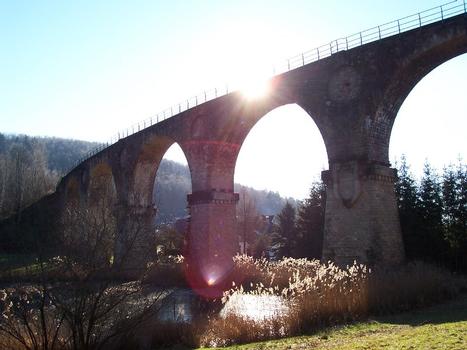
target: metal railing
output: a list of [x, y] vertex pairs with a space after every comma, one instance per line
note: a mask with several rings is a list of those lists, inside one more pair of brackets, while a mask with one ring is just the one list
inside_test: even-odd
[[[344, 51], [392, 36], [467, 12], [467, 0], [456, 0], [441, 5], [418, 13], [395, 20], [345, 37], [336, 39], [326, 44], [302, 53], [273, 66], [271, 77], [277, 75], [287, 72], [330, 56], [340, 51]], [[210, 90], [206, 90], [199, 94], [187, 99], [164, 110], [154, 116], [133, 125], [128, 128], [117, 133], [107, 142], [90, 151], [78, 160], [68, 169], [67, 174], [81, 163], [86, 160], [122, 139], [127, 137], [167, 119], [197, 106], [201, 104], [225, 95], [229, 94], [229, 86], [226, 85], [221, 88], [215, 88]]]

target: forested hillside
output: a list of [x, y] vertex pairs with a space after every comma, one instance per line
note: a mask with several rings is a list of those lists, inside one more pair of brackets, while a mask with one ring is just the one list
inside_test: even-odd
[[48, 170], [62, 174], [72, 166], [76, 160], [85, 155], [85, 154], [99, 145], [99, 143], [51, 137], [32, 137], [24, 135], [5, 135], [0, 133], [0, 154], [4, 155], [9, 153], [14, 149], [21, 149], [30, 154], [34, 152], [39, 153], [43, 153]]
[[[84, 141], [47, 137], [32, 137], [24, 135], [5, 135], [0, 133], [0, 218], [4, 218], [29, 205], [47, 193], [54, 191], [57, 182], [75, 162], [98, 144]], [[191, 182], [189, 170], [187, 166], [168, 160], [163, 160], [158, 170], [155, 187], [154, 200], [158, 210], [157, 222], [163, 223], [173, 222], [175, 218], [187, 215], [186, 206], [186, 195], [191, 192]], [[259, 191], [236, 184], [235, 191], [243, 191], [254, 200], [258, 212], [262, 214], [274, 214], [279, 213], [286, 201], [278, 193], [266, 191]]]

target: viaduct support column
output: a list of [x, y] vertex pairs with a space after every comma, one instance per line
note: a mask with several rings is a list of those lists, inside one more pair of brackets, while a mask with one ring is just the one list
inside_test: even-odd
[[354, 260], [371, 265], [379, 264], [394, 265], [402, 263], [404, 259], [404, 255], [399, 218], [394, 189], [395, 170], [387, 166], [371, 163], [367, 161], [347, 161], [332, 164], [329, 171], [322, 171], [322, 178], [327, 188], [327, 193], [323, 250], [323, 257], [324, 261], [331, 260], [341, 265], [352, 264]]
[[191, 218], [190, 223], [188, 249], [189, 249], [188, 255], [200, 274], [200, 277], [209, 285], [221, 282], [230, 272], [233, 265], [232, 258], [238, 250], [238, 241], [236, 231], [236, 204], [239, 198], [237, 193], [230, 192], [212, 189], [213, 190], [198, 191], [194, 192], [188, 196]]
[[238, 241], [236, 229], [236, 205], [239, 197], [233, 190], [233, 181], [235, 161], [238, 153], [239, 145], [219, 141], [195, 140], [184, 145], [192, 176], [192, 194], [187, 195], [190, 212], [189, 234], [186, 255], [189, 266], [189, 276], [196, 289], [197, 285], [202, 288], [209, 286], [222, 285], [229, 282], [228, 277], [232, 270], [233, 264], [232, 258], [238, 250]]

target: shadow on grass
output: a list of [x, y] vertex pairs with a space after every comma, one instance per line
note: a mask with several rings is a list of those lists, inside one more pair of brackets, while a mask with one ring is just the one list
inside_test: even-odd
[[376, 317], [375, 320], [382, 323], [387, 323], [391, 324], [404, 325], [417, 326], [425, 324], [436, 324], [456, 322], [463, 321], [467, 321], [467, 294], [463, 294], [453, 300], [442, 304], [436, 305], [426, 308], [416, 310], [395, 315]]

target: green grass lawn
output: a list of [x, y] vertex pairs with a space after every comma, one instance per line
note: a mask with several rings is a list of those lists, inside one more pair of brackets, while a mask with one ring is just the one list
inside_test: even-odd
[[367, 322], [332, 328], [312, 335], [306, 336], [287, 338], [280, 340], [255, 343], [229, 347], [224, 349], [317, 349], [363, 349], [367, 350], [384, 349], [444, 349], [467, 350], [467, 294], [454, 301], [444, 304], [408, 313], [385, 317], [375, 318]]

